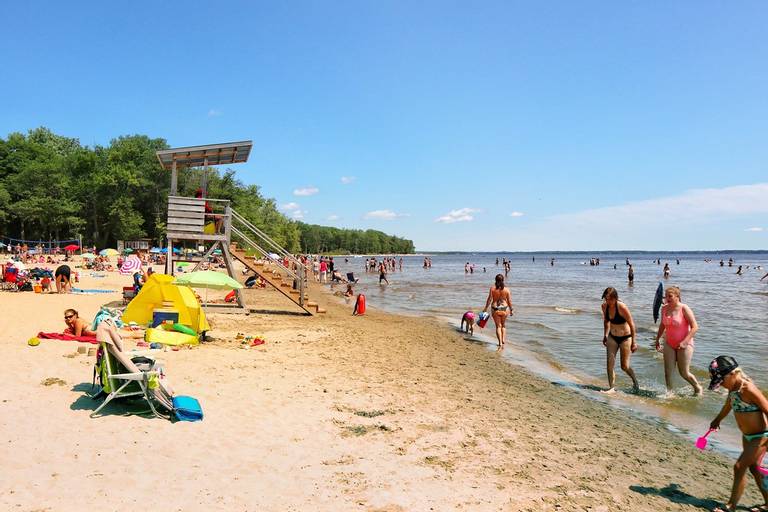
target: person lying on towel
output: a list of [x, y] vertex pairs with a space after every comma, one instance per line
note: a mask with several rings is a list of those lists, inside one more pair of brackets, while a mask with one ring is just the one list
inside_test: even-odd
[[64, 334], [70, 334], [76, 336], [94, 336], [97, 334], [93, 331], [89, 330], [90, 324], [83, 319], [79, 317], [78, 312], [73, 309], [67, 309], [64, 313], [64, 320], [68, 327], [64, 330]]

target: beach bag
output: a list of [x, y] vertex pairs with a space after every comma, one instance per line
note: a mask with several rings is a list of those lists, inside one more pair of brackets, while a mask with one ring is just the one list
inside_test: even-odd
[[175, 416], [178, 421], [201, 421], [203, 418], [203, 412], [200, 404], [198, 400], [192, 397], [180, 395], [173, 398], [173, 411]]

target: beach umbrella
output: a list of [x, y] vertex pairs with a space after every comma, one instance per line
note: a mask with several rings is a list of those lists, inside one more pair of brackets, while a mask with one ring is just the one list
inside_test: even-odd
[[71, 244], [64, 247], [65, 252], [66, 251], [75, 251], [79, 249], [80, 248], [79, 245], [75, 244]]
[[130, 254], [134, 252], [135, 251], [131, 248], [126, 248], [122, 251], [126, 254]]
[[119, 254], [120, 253], [116, 250], [111, 248], [107, 248], [102, 250], [99, 252], [99, 255], [108, 257], [111, 256], [115, 256]]
[[173, 253], [176, 254], [181, 254], [182, 250], [176, 247], [173, 248]]
[[158, 247], [154, 247], [150, 249], [150, 253], [151, 253], [158, 254], [156, 253], [166, 252], [167, 250], [164, 251], [162, 250]]
[[270, 253], [267, 255], [269, 259], [277, 260], [281, 259], [279, 255], [275, 253]]
[[222, 253], [223, 252], [219, 249], [215, 249], [212, 253], [212, 254], [217, 255], [221, 255]]
[[207, 302], [207, 289], [223, 290], [242, 289], [243, 285], [226, 274], [215, 271], [198, 271], [180, 276], [173, 281], [173, 284], [188, 286], [194, 288], [202, 288], [206, 289], [206, 296], [204, 302], [204, 306]]
[[141, 270], [142, 266], [142, 262], [138, 257], [134, 255], [129, 255], [122, 264], [120, 270], [120, 275], [130, 275], [136, 272]]
[[86, 253], [82, 254], [82, 257], [86, 259], [92, 259], [96, 258], [96, 254], [95, 256], [94, 254], [89, 252], [90, 253]]

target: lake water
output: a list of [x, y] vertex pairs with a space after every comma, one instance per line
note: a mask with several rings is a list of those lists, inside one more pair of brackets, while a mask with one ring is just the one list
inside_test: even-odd
[[[530, 369], [556, 383], [660, 423], [692, 439], [704, 432], [724, 402], [725, 394], [705, 391], [703, 397], [693, 399], [690, 386], [675, 374], [675, 394], [665, 397], [662, 355], [654, 350], [653, 343], [658, 326], [652, 318], [652, 303], [658, 282], [681, 287], [682, 301], [692, 308], [699, 325], [691, 369], [704, 387], [709, 383], [707, 367], [712, 358], [723, 354], [732, 355], [762, 389], [768, 389], [768, 362], [765, 345], [768, 340], [768, 279], [759, 281], [768, 270], [768, 252], [736, 252], [724, 253], [518, 253], [432, 254], [432, 269], [422, 269], [423, 256], [404, 256], [404, 270], [389, 274], [389, 286], [378, 286], [378, 274], [363, 272], [365, 258], [334, 258], [340, 270], [353, 271], [360, 280], [355, 291], [366, 295], [368, 306], [409, 315], [438, 317], [458, 327], [462, 313], [468, 310], [481, 311], [495, 275], [503, 270], [495, 264], [496, 258], [512, 260], [512, 269], [507, 279], [516, 313], [507, 322], [509, 343], [500, 356]], [[622, 301], [630, 307], [637, 328], [639, 348], [631, 360], [642, 390], [639, 395], [630, 395], [631, 382], [616, 363], [617, 387], [621, 392], [610, 396], [598, 392], [607, 385], [602, 337], [601, 294], [608, 285], [616, 288]], [[723, 429], [709, 438], [717, 449], [733, 454], [740, 450], [740, 437], [732, 417], [723, 422]], [[492, 319], [484, 329], [475, 328], [475, 336], [466, 340], [496, 348]], [[634, 286], [628, 285], [626, 258], [633, 264], [635, 275]], [[663, 280], [663, 263], [670, 263], [672, 277]], [[474, 274], [465, 274], [464, 266], [468, 262], [476, 265]], [[738, 265], [749, 266], [742, 276], [736, 275]], [[600, 266], [589, 266], [589, 258], [600, 258]], [[728, 267], [728, 257], [734, 258], [734, 267]], [[722, 258], [726, 266], [718, 266]]]

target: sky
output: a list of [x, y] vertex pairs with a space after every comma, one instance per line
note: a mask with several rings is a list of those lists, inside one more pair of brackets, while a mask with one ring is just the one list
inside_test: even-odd
[[16, 2], [4, 6], [5, 26], [0, 34], [3, 68], [0, 78], [0, 137], [42, 126], [91, 146], [104, 145], [119, 135], [141, 134], [165, 138], [172, 147], [253, 140], [250, 161], [232, 167], [243, 182], [258, 185], [288, 216], [311, 223], [359, 229], [377, 229], [414, 240], [417, 250], [515, 251], [536, 250], [665, 250], [768, 249], [768, 50], [766, 2], [676, 1], [565, 1], [519, 2], [507, 1], [344, 2]]

